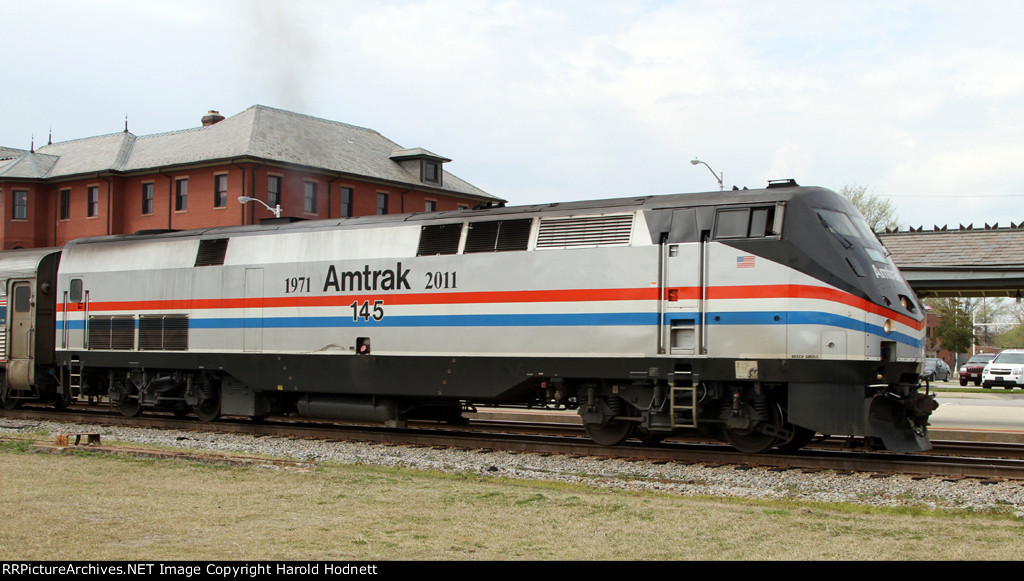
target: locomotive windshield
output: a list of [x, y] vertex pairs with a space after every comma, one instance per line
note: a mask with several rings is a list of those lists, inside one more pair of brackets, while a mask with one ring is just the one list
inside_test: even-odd
[[889, 264], [887, 253], [883, 251], [874, 233], [863, 219], [859, 217], [852, 218], [846, 214], [838, 211], [818, 208], [816, 212], [822, 225], [840, 241], [844, 247], [848, 249], [858, 242], [867, 254], [873, 261], [883, 264]]

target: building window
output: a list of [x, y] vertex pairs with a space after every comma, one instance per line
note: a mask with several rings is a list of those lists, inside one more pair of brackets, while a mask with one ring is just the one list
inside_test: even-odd
[[268, 176], [268, 183], [267, 187], [268, 193], [268, 205], [274, 207], [280, 204], [281, 190], [281, 182], [282, 178], [279, 176]]
[[28, 196], [28, 190], [13, 190], [13, 207], [12, 218], [15, 220], [27, 220]]
[[388, 194], [379, 192], [377, 194], [377, 198], [376, 215], [384, 215], [388, 213]]
[[425, 205], [425, 211], [428, 212], [432, 212], [436, 211], [436, 201], [432, 200], [426, 200]]
[[175, 183], [175, 211], [183, 211], [187, 210], [188, 184], [188, 178], [177, 179]]
[[141, 206], [142, 210], [142, 214], [152, 214], [153, 210], [154, 183], [144, 183], [142, 186], [142, 202]]
[[353, 217], [353, 200], [354, 192], [353, 188], [347, 187], [341, 187], [341, 196], [340, 217]]
[[423, 181], [427, 183], [439, 184], [441, 180], [441, 175], [440, 164], [437, 162], [423, 160]]
[[304, 182], [304, 211], [308, 213], [316, 213], [317, 209], [317, 182]]
[[99, 202], [98, 186], [89, 186], [87, 190], [87, 217], [93, 217], [98, 216]]
[[215, 185], [215, 192], [214, 207], [226, 207], [227, 203], [228, 176], [226, 174], [214, 175]]
[[71, 191], [66, 189], [60, 191], [60, 208], [59, 215], [61, 220], [66, 220], [70, 219], [70, 201]]

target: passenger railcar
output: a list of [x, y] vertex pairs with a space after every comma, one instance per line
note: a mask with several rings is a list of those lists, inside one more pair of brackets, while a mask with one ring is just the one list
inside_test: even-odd
[[[54, 289], [30, 284], [37, 309], [37, 338], [50, 340], [28, 377], [9, 360], [2, 395], [8, 407], [26, 398], [106, 397], [126, 415], [159, 408], [211, 420], [222, 414], [258, 417], [281, 412], [340, 419], [377, 420], [396, 426], [413, 417], [456, 421], [477, 405], [530, 404], [578, 409], [589, 435], [598, 443], [614, 445], [633, 435], [652, 442], [685, 429], [715, 434], [746, 451], [799, 448], [816, 433], [873, 436], [895, 451], [927, 449], [927, 417], [935, 406], [932, 396], [917, 392], [923, 354], [924, 314], [912, 292], [863, 218], [847, 200], [826, 189], [800, 187], [789, 181], [763, 189], [285, 223], [75, 240], [47, 259], [60, 264]], [[18, 340], [8, 324], [8, 348]]]

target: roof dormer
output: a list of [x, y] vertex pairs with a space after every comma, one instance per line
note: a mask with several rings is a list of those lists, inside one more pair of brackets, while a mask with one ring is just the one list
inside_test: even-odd
[[425, 184], [439, 187], [443, 186], [443, 164], [452, 161], [422, 148], [393, 150], [390, 158], [398, 163], [407, 171], [414, 175], [418, 175], [420, 181]]

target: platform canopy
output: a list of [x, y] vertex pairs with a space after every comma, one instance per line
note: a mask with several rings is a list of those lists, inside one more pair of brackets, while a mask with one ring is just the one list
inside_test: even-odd
[[918, 295], [922, 297], [1021, 297], [1024, 289], [1024, 225], [999, 228], [987, 225], [983, 228], [963, 227], [956, 229], [936, 228], [930, 231], [916, 230], [879, 233], [879, 238], [891, 253], [895, 264]]

